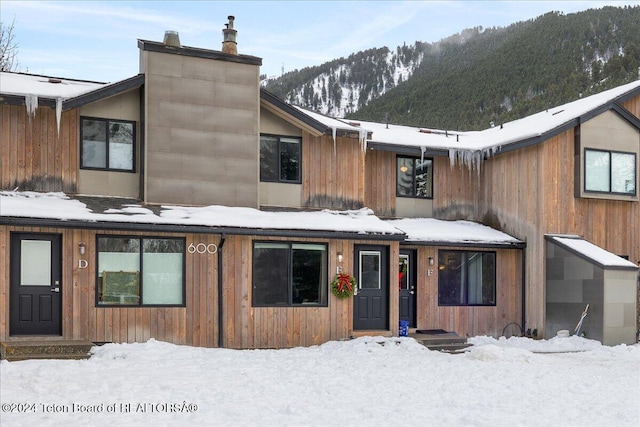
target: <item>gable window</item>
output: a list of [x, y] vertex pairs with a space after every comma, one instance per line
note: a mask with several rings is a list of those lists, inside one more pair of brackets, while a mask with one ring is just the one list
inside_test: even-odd
[[405, 157], [397, 156], [397, 163], [396, 195], [400, 197], [429, 198], [433, 198], [433, 159], [429, 158], [422, 158]]
[[270, 135], [260, 135], [260, 180], [265, 182], [301, 183], [301, 138]]
[[253, 275], [252, 298], [253, 306], [326, 306], [328, 285], [327, 272], [327, 245], [321, 244], [274, 242], [254, 242], [253, 249]]
[[481, 252], [440, 250], [438, 256], [439, 260], [438, 289], [438, 306], [447, 306], [486, 305], [491, 306], [496, 305], [496, 252]]
[[161, 305], [183, 306], [185, 289], [184, 258], [184, 239], [172, 238], [153, 238], [98, 236], [97, 241], [97, 284], [96, 288], [98, 305], [124, 305], [128, 306]]
[[83, 117], [81, 121], [81, 168], [86, 169], [111, 170], [133, 172], [134, 168], [135, 122]]
[[628, 195], [636, 195], [636, 153], [630, 153], [590, 149], [585, 149], [585, 192], [610, 193]]

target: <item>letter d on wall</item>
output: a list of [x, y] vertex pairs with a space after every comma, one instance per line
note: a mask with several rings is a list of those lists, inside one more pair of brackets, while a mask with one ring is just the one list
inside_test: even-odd
[[78, 261], [78, 268], [83, 269], [88, 267], [88, 261], [82, 259]]

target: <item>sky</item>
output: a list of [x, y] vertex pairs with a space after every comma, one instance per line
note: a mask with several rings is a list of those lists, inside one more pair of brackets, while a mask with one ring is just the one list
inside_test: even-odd
[[599, 342], [574, 336], [541, 340], [514, 337], [498, 340], [487, 337], [470, 337], [471, 347], [463, 354], [448, 354], [429, 350], [411, 338], [362, 337], [349, 341], [334, 341], [318, 346], [276, 350], [235, 350], [178, 346], [154, 340], [136, 344], [107, 344], [93, 349], [89, 360], [54, 360], [0, 361], [0, 377], [3, 427], [83, 425], [144, 426], [342, 426], [421, 426], [509, 426], [636, 427], [640, 418], [640, 385], [637, 374], [640, 369], [640, 344], [606, 347]]
[[274, 76], [293, 70], [316, 65], [366, 49], [387, 46], [391, 48], [420, 41], [432, 43], [471, 27], [501, 27], [534, 18], [550, 11], [560, 11], [567, 14], [608, 5], [640, 5], [640, 1], [233, 1], [89, 1], [24, 1], [2, 0], [0, 4], [0, 18], [5, 27], [14, 23], [15, 41], [18, 45], [19, 71], [52, 76], [107, 82], [122, 80], [138, 73], [138, 39], [162, 41], [166, 30], [178, 31], [182, 45], [215, 50], [221, 50], [222, 32], [229, 16], [234, 14], [239, 53], [263, 58], [261, 73]]

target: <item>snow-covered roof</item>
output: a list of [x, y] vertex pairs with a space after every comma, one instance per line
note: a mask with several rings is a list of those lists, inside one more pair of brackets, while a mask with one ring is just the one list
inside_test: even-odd
[[407, 236], [406, 241], [420, 243], [447, 243], [468, 245], [473, 244], [483, 245], [514, 246], [523, 246], [523, 242], [507, 234], [484, 225], [468, 221], [448, 221], [431, 218], [404, 218], [406, 219], [388, 220], [390, 224], [406, 233]]
[[578, 236], [565, 236], [549, 235], [547, 238], [576, 253], [580, 254], [605, 268], [607, 267], [631, 269], [638, 268], [634, 263], [623, 258], [581, 238]]
[[366, 140], [368, 129], [358, 126], [352, 125], [342, 120], [326, 116], [297, 106], [292, 106], [302, 113], [305, 114], [318, 122], [326, 126], [332, 130], [334, 141], [338, 130], [358, 133], [359, 139], [363, 142]]
[[108, 85], [106, 83], [58, 78], [20, 73], [4, 72], [0, 72], [0, 93], [4, 95], [29, 96], [36, 96], [40, 98], [47, 98], [54, 99], [59, 98], [66, 99], [76, 97]]
[[36, 192], [0, 191], [0, 217], [84, 222], [89, 223], [124, 223], [175, 226], [193, 226], [255, 230], [290, 230], [303, 232], [351, 233], [365, 236], [384, 235], [396, 239], [405, 239], [410, 242], [519, 246], [524, 242], [487, 226], [468, 221], [446, 221], [428, 218], [381, 220], [368, 208], [356, 210], [339, 211], [327, 210], [307, 212], [296, 211], [278, 212], [268, 212], [246, 207], [231, 207], [215, 205], [199, 207], [177, 206], [144, 206], [129, 199], [90, 197], [71, 197], [59, 192], [42, 193]]
[[370, 142], [427, 149], [480, 151], [497, 150], [513, 143], [541, 136], [597, 109], [630, 92], [640, 88], [640, 79], [631, 83], [531, 115], [521, 119], [494, 126], [481, 131], [471, 131], [467, 132], [449, 131], [362, 121], [358, 121], [361, 127], [372, 132]]
[[175, 206], [145, 207], [139, 204], [119, 204], [101, 213], [94, 212], [79, 200], [71, 198], [63, 193], [46, 193], [1, 191], [0, 196], [0, 217], [9, 217], [47, 219], [70, 221], [175, 225], [181, 225], [226, 228], [285, 230], [355, 233], [364, 235], [387, 235], [401, 238], [405, 235], [392, 225], [380, 219], [369, 209], [342, 211], [284, 212], [267, 212], [245, 207], [208, 206], [200, 207]]

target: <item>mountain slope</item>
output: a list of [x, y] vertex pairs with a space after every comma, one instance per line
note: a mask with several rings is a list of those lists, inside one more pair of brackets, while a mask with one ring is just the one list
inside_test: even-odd
[[640, 78], [640, 7], [606, 7], [568, 15], [551, 12], [532, 20], [516, 23], [504, 28], [471, 28], [433, 44], [418, 42], [392, 51], [387, 48], [372, 49], [332, 61], [322, 65], [288, 73], [277, 79], [266, 82], [265, 87], [290, 102], [330, 115], [366, 120], [448, 129], [470, 130], [486, 128], [492, 122], [508, 121]]

